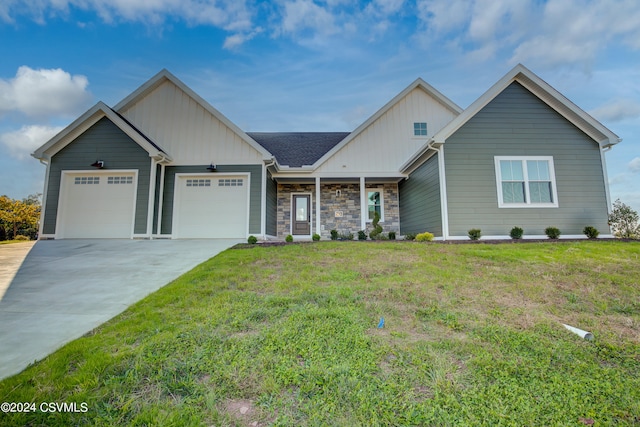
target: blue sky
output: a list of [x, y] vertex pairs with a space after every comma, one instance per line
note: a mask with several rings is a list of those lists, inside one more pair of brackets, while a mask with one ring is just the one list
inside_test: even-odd
[[635, 0], [370, 0], [279, 0], [275, 1], [229, 0], [1, 0], [0, 11], [0, 193], [17, 199], [42, 191], [45, 167], [28, 154], [100, 100], [112, 106], [165, 67], [245, 131], [351, 131], [419, 76], [423, 78], [464, 109], [519, 62], [523, 64], [624, 139], [606, 155], [612, 200], [619, 198], [640, 212], [640, 4]]

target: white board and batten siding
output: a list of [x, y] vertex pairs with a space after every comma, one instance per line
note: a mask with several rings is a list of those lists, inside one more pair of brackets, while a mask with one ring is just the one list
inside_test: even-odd
[[250, 175], [239, 173], [221, 175], [215, 174], [176, 174], [172, 238], [246, 238], [248, 231], [250, 183]]
[[139, 101], [119, 112], [125, 117], [165, 151], [171, 154], [174, 165], [207, 164], [211, 162], [218, 164], [249, 164], [262, 163], [263, 155], [246, 142], [232, 129], [216, 117], [202, 105], [170, 81], [165, 81]]
[[59, 196], [59, 210], [56, 231], [56, 238], [131, 238], [133, 234], [137, 180], [137, 172], [129, 170], [111, 170], [109, 171], [63, 171], [62, 176], [61, 192]]
[[[458, 115], [452, 111], [423, 90], [418, 87], [410, 92], [320, 166], [317, 172], [321, 174], [326, 173], [353, 173], [358, 174], [397, 173], [400, 167], [426, 143], [429, 138]], [[414, 136], [414, 126], [415, 122], [427, 122], [427, 136], [418, 137]]]

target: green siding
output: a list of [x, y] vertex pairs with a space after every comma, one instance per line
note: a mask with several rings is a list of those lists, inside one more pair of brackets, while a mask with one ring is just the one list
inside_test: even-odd
[[266, 234], [274, 236], [278, 235], [277, 234], [277, 184], [272, 178], [270, 172], [267, 172], [266, 193]]
[[[217, 172], [210, 175], [239, 172], [247, 172], [251, 173], [250, 186], [249, 231], [252, 234], [260, 234], [261, 230], [261, 193], [262, 165], [217, 165]], [[175, 173], [211, 173], [206, 171], [207, 165], [189, 166], [167, 166], [165, 170], [164, 199], [163, 198], [161, 234], [172, 234], [172, 222], [175, 182]]]
[[[483, 235], [507, 235], [513, 226], [521, 226], [527, 235], [542, 235], [547, 226], [557, 226], [563, 233], [581, 235], [583, 227], [590, 224], [603, 232], [608, 232], [606, 193], [598, 144], [518, 83], [512, 83], [445, 142], [444, 147], [450, 232], [450, 236], [465, 236], [470, 228], [481, 228]], [[494, 156], [552, 156], [554, 161], [559, 208], [498, 208]]]
[[400, 228], [401, 234], [412, 233], [418, 233], [428, 231], [437, 236], [442, 236], [442, 226], [440, 192], [440, 184], [438, 168], [438, 154], [430, 158], [413, 172], [411, 174], [408, 180], [401, 181], [399, 185], [400, 217]]
[[147, 225], [147, 214], [151, 161], [148, 153], [107, 118], [103, 118], [53, 156], [50, 165], [46, 204], [43, 228], [43, 234], [55, 234], [59, 196], [61, 181], [61, 171], [66, 170], [91, 170], [91, 164], [98, 159], [105, 161], [106, 169], [123, 169], [138, 170], [138, 182], [134, 234], [145, 234]]

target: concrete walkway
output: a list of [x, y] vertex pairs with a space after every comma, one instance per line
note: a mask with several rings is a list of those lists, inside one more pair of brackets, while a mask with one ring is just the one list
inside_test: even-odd
[[[19, 244], [0, 245], [1, 286], [2, 280], [11, 282], [0, 302], [0, 379], [18, 373], [30, 364], [45, 357], [66, 343], [83, 335], [123, 311], [128, 307], [199, 264], [241, 241], [229, 239], [177, 240], [63, 240], [39, 241], [30, 249], [23, 247], [24, 262], [20, 263]], [[18, 269], [13, 280], [10, 265]]]
[[2, 300], [3, 296], [8, 288], [27, 255], [34, 245], [35, 241], [29, 241], [29, 242], [5, 244], [0, 245], [0, 300]]

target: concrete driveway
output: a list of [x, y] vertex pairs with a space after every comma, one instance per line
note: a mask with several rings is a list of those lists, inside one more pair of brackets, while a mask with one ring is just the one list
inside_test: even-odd
[[[0, 263], [3, 267], [0, 278], [0, 379], [20, 372], [31, 363], [45, 357], [66, 343], [83, 335], [123, 311], [128, 307], [199, 264], [241, 241], [229, 239], [177, 240], [106, 240], [61, 240], [39, 241], [28, 252], [21, 265], [17, 244], [0, 246]], [[2, 297], [2, 278], [10, 284]], [[11, 281], [11, 266], [19, 268]]]

